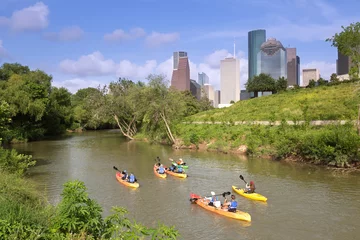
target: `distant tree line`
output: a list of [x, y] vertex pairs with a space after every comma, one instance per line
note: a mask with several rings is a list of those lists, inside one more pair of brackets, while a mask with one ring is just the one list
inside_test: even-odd
[[150, 75], [147, 79], [147, 83], [141, 82], [134, 82], [128, 79], [122, 78], [103, 87], [79, 89], [75, 94], [71, 94], [65, 87], [58, 88], [51, 85], [52, 77], [41, 70], [30, 71], [29, 67], [18, 64], [5, 63], [0, 69], [0, 136], [5, 142], [16, 141], [37, 140], [47, 136], [56, 136], [62, 134], [68, 129], [92, 129], [119, 128], [122, 134], [129, 139], [133, 139], [136, 134], [140, 131], [156, 141], [167, 141], [174, 144], [176, 140], [173, 131], [174, 125], [184, 117], [212, 108], [209, 100], [205, 97], [199, 100], [192, 96], [189, 91], [181, 92], [168, 87], [168, 83], [163, 75]]

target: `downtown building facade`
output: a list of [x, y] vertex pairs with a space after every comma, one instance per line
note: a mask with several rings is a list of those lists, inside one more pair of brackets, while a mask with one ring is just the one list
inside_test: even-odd
[[199, 86], [204, 86], [204, 84], [209, 84], [209, 78], [206, 73], [202, 72], [203, 73], [198, 73], [198, 83], [201, 85]]
[[297, 55], [296, 48], [286, 48], [287, 62], [287, 74], [288, 86], [292, 86], [296, 85], [300, 86], [300, 59]]
[[262, 74], [260, 73], [268, 74], [277, 81], [281, 77], [287, 78], [287, 55], [286, 50], [283, 46], [280, 41], [279, 41], [274, 38], [270, 38], [261, 45], [260, 51], [257, 56], [257, 75]]
[[198, 84], [195, 80], [191, 79], [190, 80], [190, 90], [191, 94], [199, 100], [201, 99], [201, 88], [200, 84]]
[[240, 100], [240, 64], [239, 60], [234, 57], [229, 57], [231, 58], [226, 58], [223, 60], [221, 60], [220, 66], [220, 70], [221, 92], [221, 96], [220, 103], [225, 105], [230, 104], [231, 100], [232, 101], [236, 102]]
[[190, 70], [187, 52], [181, 51], [177, 52], [173, 52], [173, 71], [171, 81], [171, 87], [172, 87], [180, 91], [190, 91]]
[[257, 69], [258, 63], [258, 53], [259, 53], [261, 49], [261, 45], [266, 41], [266, 31], [263, 29], [258, 29], [260, 30], [255, 30], [248, 32], [248, 78], [250, 79], [259, 74]]
[[318, 69], [303, 69], [302, 73], [303, 79], [303, 86], [305, 86], [305, 87], [309, 85], [310, 80], [314, 80], [316, 81], [320, 78], [320, 74]]

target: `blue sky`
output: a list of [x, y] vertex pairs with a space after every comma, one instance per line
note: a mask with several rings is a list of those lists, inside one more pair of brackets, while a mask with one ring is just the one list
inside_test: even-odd
[[15, 62], [41, 69], [52, 75], [54, 85], [67, 87], [72, 93], [81, 88], [106, 84], [120, 77], [125, 77], [135, 80], [144, 80], [149, 73], [164, 73], [171, 79], [172, 51], [187, 50], [191, 63], [191, 77], [197, 80], [197, 72], [206, 72], [215, 88], [219, 88], [219, 66], [220, 60], [232, 53], [234, 37], [236, 41], [237, 55], [240, 59], [241, 77], [241, 86], [247, 81], [247, 31], [262, 28], [267, 30], [267, 37], [274, 37], [281, 41], [285, 47], [296, 47], [301, 60], [301, 68], [316, 67], [324, 78], [328, 78], [336, 69], [337, 52], [325, 39], [340, 31], [342, 25], [347, 25], [358, 20], [356, 11], [360, 8], [360, 1], [356, 0], [339, 1], [335, 0], [253, 0], [249, 1], [237, 0], [107, 0], [100, 1], [79, 0], [1, 0], [0, 9], [0, 63]]

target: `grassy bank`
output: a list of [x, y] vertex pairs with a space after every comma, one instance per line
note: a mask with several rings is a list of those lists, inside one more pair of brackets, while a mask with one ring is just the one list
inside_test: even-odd
[[283, 122], [280, 126], [242, 125], [229, 125], [225, 124], [217, 125], [206, 124], [202, 125], [188, 124], [182, 124], [177, 126], [177, 135], [183, 140], [183, 146], [191, 146], [199, 148], [228, 153], [226, 152], [244, 153], [257, 156], [270, 156], [276, 159], [282, 159], [291, 157], [297, 160], [308, 161], [317, 164], [327, 164], [332, 166], [345, 167], [356, 166], [359, 160], [358, 149], [360, 145], [360, 138], [352, 125], [321, 126], [323, 127], [304, 125], [290, 126]]
[[[308, 161], [317, 164], [324, 164], [341, 167], [357, 166], [359, 159], [358, 150], [360, 146], [360, 138], [355, 127], [350, 124], [344, 125], [312, 126], [308, 124], [312, 120], [356, 120], [358, 116], [358, 106], [360, 102], [360, 82], [356, 81], [332, 86], [323, 86], [310, 89], [303, 89], [291, 90], [281, 93], [239, 102], [230, 107], [198, 113], [185, 119], [183, 123], [177, 124], [174, 129], [175, 134], [182, 142], [180, 147], [189, 147], [224, 152], [231, 152], [261, 156], [270, 156], [276, 159], [290, 158], [294, 160]], [[254, 120], [275, 122], [273, 121], [281, 121], [281, 126], [247, 125], [234, 125], [235, 121], [254, 121]], [[289, 126], [285, 121], [305, 121], [304, 125]], [[224, 124], [190, 124], [194, 121], [221, 122]]]
[[323, 86], [314, 88], [304, 89], [290, 90], [283, 93], [238, 102], [229, 108], [216, 109], [196, 114], [185, 119], [185, 121], [249, 121], [253, 120], [266, 121], [280, 121], [284, 119], [289, 121], [310, 120], [356, 120], [358, 113], [358, 106], [360, 103], [360, 82], [350, 82], [332, 86]]

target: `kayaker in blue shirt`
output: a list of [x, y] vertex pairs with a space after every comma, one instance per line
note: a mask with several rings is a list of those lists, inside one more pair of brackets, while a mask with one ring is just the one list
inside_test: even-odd
[[136, 182], [136, 179], [133, 173], [132, 173], [129, 175], [128, 182], [132, 183]]
[[177, 173], [183, 173], [183, 169], [182, 166], [178, 165], [177, 169]]
[[228, 203], [226, 198], [225, 201], [224, 205], [223, 203], [223, 208], [226, 208], [227, 207], [229, 212], [236, 212], [237, 206], [237, 201], [235, 199], [235, 195], [231, 195], [231, 201], [229, 202]]
[[159, 174], [164, 174], [165, 172], [165, 170], [162, 164], [161, 164], [159, 168], [158, 169]]
[[169, 170], [174, 172], [175, 170], [177, 165], [175, 164], [177, 163], [172, 163], [172, 164], [169, 168]]
[[123, 170], [122, 173], [123, 177], [122, 175], [122, 180], [124, 180], [128, 178], [128, 175], [126, 170]]

